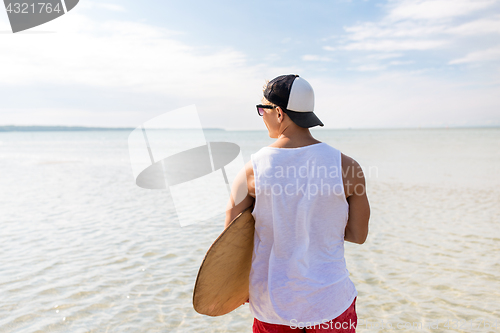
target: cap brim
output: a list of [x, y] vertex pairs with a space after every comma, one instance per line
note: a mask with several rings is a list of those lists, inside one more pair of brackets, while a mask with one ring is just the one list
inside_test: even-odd
[[324, 125], [320, 120], [314, 113], [315, 112], [301, 112], [293, 111], [286, 109], [285, 111], [292, 121], [299, 126], [304, 128], [308, 128], [316, 126], [324, 126]]

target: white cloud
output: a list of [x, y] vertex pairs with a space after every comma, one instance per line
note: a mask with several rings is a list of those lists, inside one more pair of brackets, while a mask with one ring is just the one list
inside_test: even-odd
[[437, 33], [441, 33], [446, 29], [446, 25], [438, 24], [434, 24], [430, 25], [411, 21], [396, 22], [396, 23], [385, 20], [377, 23], [368, 22], [345, 28], [345, 30], [348, 34], [346, 38], [350, 41], [361, 41], [376, 38], [398, 38], [409, 37], [413, 38], [432, 35]]
[[129, 89], [138, 92], [148, 92], [163, 93], [174, 92], [178, 96], [192, 95], [193, 92], [204, 97], [222, 94], [217, 90], [229, 80], [240, 81], [239, 77], [254, 78], [258, 77], [251, 72], [259, 69], [246, 66], [246, 58], [244, 54], [229, 48], [215, 51], [207, 51], [202, 48], [191, 47], [176, 40], [171, 32], [145, 24], [129, 22], [109, 22], [100, 23], [78, 14], [68, 16], [45, 24], [44, 29], [52, 29], [58, 33], [43, 35], [36, 34], [16, 35], [4, 40], [0, 45], [0, 84], [16, 85], [39, 83], [66, 84], [82, 84], [96, 87]]
[[439, 48], [444, 46], [449, 42], [445, 40], [395, 40], [387, 39], [385, 40], [369, 41], [350, 43], [344, 46], [339, 49], [351, 51], [355, 50], [370, 51], [375, 51], [392, 52], [396, 51], [419, 50], [426, 50]]
[[[31, 123], [74, 124], [81, 123], [105, 126], [110, 120], [109, 114], [130, 111], [132, 107], [121, 100], [132, 101], [136, 107], [135, 116], [117, 120], [122, 125], [134, 126], [153, 114], [196, 103], [205, 127], [242, 128], [261, 125], [261, 119], [255, 116], [254, 105], [260, 101], [262, 94], [261, 88], [266, 78], [289, 72], [301, 72], [300, 68], [279, 68], [262, 65], [250, 65], [245, 54], [229, 47], [215, 49], [202, 45], [194, 47], [180, 41], [181, 33], [142, 23], [119, 21], [96, 21], [78, 12], [70, 12], [65, 16], [30, 30], [30, 34], [4, 34], [0, 46], [0, 89], [7, 89], [20, 95], [14, 108], [3, 103], [2, 113], [9, 111], [10, 117], [2, 117], [2, 122], [19, 121], [21, 115], [30, 116], [24, 120]], [[90, 110], [67, 98], [55, 99], [58, 91], [62, 97], [67, 93], [77, 95], [77, 90], [90, 91], [103, 99], [102, 103], [112, 107], [104, 111], [108, 116], [102, 117], [97, 113], [103, 111], [103, 107], [94, 107], [100, 101], [92, 101]], [[32, 91], [38, 92], [43, 89], [52, 94], [32, 108], [24, 97]], [[236, 113], [241, 111], [241, 117], [227, 117]], [[36, 31], [55, 31], [49, 34], [41, 34]], [[5, 24], [0, 17], [0, 26]], [[67, 114], [64, 118], [57, 115]], [[86, 99], [82, 96], [80, 103]]]
[[303, 57], [302, 55], [302, 60], [305, 61], [314, 61], [327, 62], [332, 61], [332, 59], [328, 57], [324, 57], [316, 55], [304, 55]]
[[348, 68], [349, 70], [362, 71], [360, 72], [376, 71], [380, 71], [386, 69], [386, 67], [385, 66], [375, 65], [361, 65], [363, 66], [359, 66], [352, 68]]
[[383, 53], [379, 54], [372, 54], [364, 56], [360, 56], [355, 58], [350, 61], [356, 64], [362, 64], [354, 67], [349, 67], [346, 69], [362, 72], [367, 72], [382, 71], [386, 70], [392, 66], [407, 65], [413, 64], [415, 62], [411, 60], [393, 60], [393, 59], [402, 57], [402, 53]]
[[500, 34], [500, 15], [495, 15], [491, 17], [484, 17], [468, 22], [461, 24], [454, 24], [450, 22], [442, 23], [434, 21], [425, 22], [408, 20], [399, 22], [392, 22], [386, 19], [376, 23], [371, 22], [367, 22], [353, 26], [343, 28], [347, 32], [346, 41], [352, 42], [363, 41], [373, 39], [402, 38], [431, 38], [454, 35], [457, 36], [470, 36], [488, 34]]
[[390, 61], [389, 64], [392, 65], [407, 65], [412, 64], [415, 62], [413, 61]]
[[367, 56], [365, 56], [365, 58], [370, 59], [382, 60], [387, 59], [398, 58], [403, 56], [403, 54], [401, 53], [386, 53], [382, 54], [371, 54]]
[[462, 16], [469, 15], [473, 12], [487, 8], [498, 2], [495, 0], [404, 0], [402, 1], [390, 1], [388, 6], [389, 10], [387, 18], [392, 21], [407, 20], [431, 20], [448, 19]]
[[500, 46], [496, 47], [483, 50], [469, 53], [464, 57], [453, 60], [448, 63], [450, 64], [457, 64], [477, 62], [494, 61], [498, 61], [500, 58]]
[[500, 15], [496, 15], [492, 17], [478, 19], [470, 22], [453, 27], [449, 28], [443, 32], [447, 33], [462, 36], [471, 36], [489, 34], [500, 34]]
[[88, 9], [101, 8], [113, 11], [125, 11], [125, 8], [119, 5], [108, 3], [90, 1], [86, 0], [87, 1], [83, 1], [79, 2], [78, 7], [80, 9]]
[[99, 6], [106, 9], [114, 11], [125, 11], [125, 8], [121, 6], [114, 4], [110, 4], [100, 3]]
[[[408, 56], [413, 51], [421, 51], [413, 55], [414, 67], [419, 65], [418, 56], [423, 55], [422, 51], [446, 50], [442, 57], [450, 56], [449, 60], [443, 60], [442, 65], [476, 61], [491, 61], [496, 54], [492, 51], [481, 51], [491, 47], [491, 37], [487, 39], [489, 35], [500, 35], [500, 15], [498, 11], [500, 0], [388, 0], [387, 4], [382, 7], [386, 12], [380, 20], [371, 22], [361, 22], [351, 26], [344, 27], [345, 35], [337, 39], [336, 44], [324, 46], [324, 50], [339, 52], [356, 52], [351, 58], [351, 62], [359, 62], [365, 59], [361, 52], [380, 52], [382, 56], [377, 63], [369, 65], [369, 67], [380, 67], [389, 66], [388, 59], [383, 59], [383, 54], [402, 53]], [[457, 58], [465, 52], [471, 53], [467, 57], [453, 60], [453, 57]]]

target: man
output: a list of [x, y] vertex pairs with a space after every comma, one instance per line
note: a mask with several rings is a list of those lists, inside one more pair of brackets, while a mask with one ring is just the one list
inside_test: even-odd
[[[252, 155], [251, 159], [235, 179], [226, 215], [226, 226], [241, 212], [254, 204], [252, 214], [255, 219], [254, 247], [250, 277], [250, 309], [255, 318], [253, 332], [354, 332], [357, 321], [355, 306], [357, 292], [346, 268], [344, 256], [344, 240], [360, 244], [366, 241], [370, 211], [365, 189], [364, 175], [358, 163], [327, 144], [317, 140], [310, 134], [309, 127], [324, 125], [314, 113], [314, 92], [309, 83], [297, 75], [280, 75], [265, 86], [263, 104], [257, 106], [258, 114], [262, 116], [270, 137], [276, 139], [274, 143]], [[233, 198], [241, 198], [246, 191], [246, 196], [235, 206]]]

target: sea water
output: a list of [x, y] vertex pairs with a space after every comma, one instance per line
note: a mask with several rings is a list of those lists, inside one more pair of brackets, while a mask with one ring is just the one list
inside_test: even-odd
[[[192, 294], [197, 272], [206, 250], [223, 229], [224, 213], [203, 222], [183, 227], [179, 225], [172, 199], [167, 190], [146, 190], [135, 185], [127, 145], [128, 131], [77, 131], [73, 132], [0, 132], [0, 332], [250, 332], [253, 319], [246, 304], [226, 316], [212, 318], [195, 313], [192, 306]], [[311, 130], [314, 136], [357, 160], [364, 169], [371, 208], [370, 233], [364, 245], [346, 243], [346, 259], [350, 275], [359, 293], [356, 306], [359, 332], [383, 332], [401, 329], [428, 332], [500, 331], [500, 188], [500, 129], [476, 129]], [[262, 147], [273, 143], [265, 131], [228, 131], [206, 130], [206, 141], [229, 141], [239, 145], [245, 162]], [[179, 142], [189, 139], [190, 130], [166, 133]], [[197, 199], [192, 207], [202, 206], [203, 200]]]

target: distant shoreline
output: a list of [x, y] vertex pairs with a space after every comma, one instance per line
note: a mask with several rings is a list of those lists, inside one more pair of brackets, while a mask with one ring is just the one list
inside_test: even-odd
[[[131, 127], [96, 127], [74, 126], [28, 126], [6, 125], [0, 125], [0, 132], [39, 132], [62, 131], [131, 131], [135, 129]], [[365, 128], [313, 128], [314, 131], [335, 130], [342, 130], [340, 131], [349, 130], [437, 130], [441, 129], [445, 130], [464, 129], [500, 129], [500, 126], [443, 126], [441, 127], [409, 127]], [[266, 129], [253, 129], [244, 130], [236, 129], [232, 130], [221, 128], [202, 128], [203, 131], [266, 131]], [[197, 128], [157, 128], [159, 130], [200, 130]], [[155, 128], [148, 128], [148, 130], [155, 129]]]
[[[111, 127], [96, 127], [74, 126], [23, 126], [9, 125], [0, 126], [0, 132], [34, 132], [57, 131], [120, 131], [127, 130], [131, 131], [136, 128], [128, 127], [115, 128]], [[157, 128], [163, 130], [194, 130], [197, 128]], [[222, 128], [203, 128], [203, 130], [213, 130], [226, 131]]]

